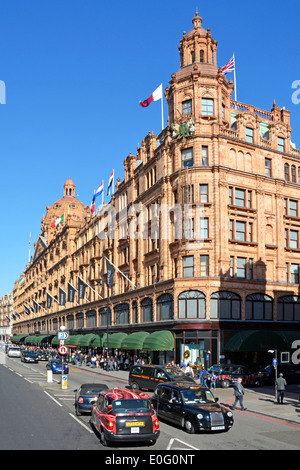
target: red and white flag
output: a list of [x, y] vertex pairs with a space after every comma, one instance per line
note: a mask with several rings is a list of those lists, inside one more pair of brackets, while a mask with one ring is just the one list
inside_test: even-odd
[[162, 99], [162, 84], [160, 84], [158, 88], [151, 94], [149, 98], [143, 101], [140, 101], [140, 106], [144, 108], [149, 106], [151, 102], [156, 101], [157, 101], [160, 99]]
[[111, 194], [110, 193], [110, 189], [112, 185], [113, 188], [114, 184], [113, 186], [114, 178], [114, 170], [113, 170], [110, 176], [108, 184], [107, 195]]
[[227, 74], [227, 73], [235, 71], [235, 61], [234, 54], [233, 56], [227, 63], [223, 68], [222, 66], [222, 72], [223, 74]]

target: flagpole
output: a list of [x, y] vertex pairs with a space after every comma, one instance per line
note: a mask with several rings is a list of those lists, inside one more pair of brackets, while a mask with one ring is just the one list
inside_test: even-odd
[[[78, 278], [92, 290], [97, 295], [102, 299], [104, 298], [99, 294], [88, 284], [78, 275]], [[85, 301], [86, 299], [89, 303], [90, 302], [89, 300], [85, 298]]]
[[134, 286], [135, 289], [136, 287], [136, 286], [122, 271], [117, 268], [117, 266], [115, 266], [105, 255], [104, 257], [118, 272], [129, 282]]
[[[162, 123], [162, 130], [164, 129], [164, 125], [163, 110], [163, 91], [162, 94], [161, 103], [161, 107]], [[162, 87], [162, 82], [161, 85]]]
[[235, 101], [237, 101], [237, 97], [236, 82], [236, 67], [235, 58], [235, 54], [233, 54], [234, 62], [234, 85], [235, 97]]
[[31, 233], [30, 231], [29, 244], [29, 253], [28, 262], [30, 262], [31, 247]]

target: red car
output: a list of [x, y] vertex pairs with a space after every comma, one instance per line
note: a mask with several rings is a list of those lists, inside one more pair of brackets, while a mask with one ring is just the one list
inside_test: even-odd
[[159, 422], [150, 400], [150, 396], [146, 393], [133, 391], [123, 388], [114, 388], [110, 390], [103, 390], [100, 394], [96, 403], [92, 408], [91, 419], [91, 423], [100, 434], [102, 445], [108, 446], [113, 442], [127, 442], [148, 441], [149, 444], [154, 444], [158, 438], [160, 433], [159, 428]]

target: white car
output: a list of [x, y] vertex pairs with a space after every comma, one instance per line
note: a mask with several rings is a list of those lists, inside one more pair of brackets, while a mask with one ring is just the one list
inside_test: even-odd
[[10, 347], [7, 354], [9, 358], [10, 357], [21, 357], [21, 351], [19, 347]]

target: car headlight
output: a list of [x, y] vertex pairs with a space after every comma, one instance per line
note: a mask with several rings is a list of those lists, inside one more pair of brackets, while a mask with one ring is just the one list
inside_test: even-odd
[[230, 417], [234, 416], [233, 415], [233, 414], [230, 410], [228, 413], [227, 411], [227, 416]]
[[198, 415], [197, 413], [197, 418], [199, 419], [203, 419], [203, 415], [199, 413]]

